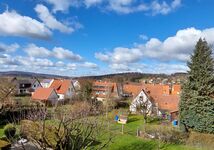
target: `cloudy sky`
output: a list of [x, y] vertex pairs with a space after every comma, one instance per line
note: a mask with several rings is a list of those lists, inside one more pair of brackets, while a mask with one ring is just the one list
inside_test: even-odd
[[148, 73], [165, 73], [184, 72], [187, 70], [186, 63], [193, 50], [197, 40], [201, 37], [206, 39], [210, 45], [214, 45], [214, 15], [213, 11], [214, 5], [214, 0], [0, 0], [0, 71], [25, 71], [72, 76], [90, 75], [94, 75], [133, 71]]

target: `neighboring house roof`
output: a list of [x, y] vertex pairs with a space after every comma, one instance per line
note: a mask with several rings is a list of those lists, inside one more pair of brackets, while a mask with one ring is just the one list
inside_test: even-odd
[[171, 94], [170, 91], [169, 93], [170, 89], [169, 85], [153, 84], [145, 84], [143, 85], [145, 89], [145, 90], [150, 97], [151, 97], [153, 102], [158, 106], [158, 108], [164, 111], [174, 111], [178, 110], [179, 98], [180, 100], [179, 94]]
[[[119, 95], [118, 92], [117, 88], [117, 84], [115, 82], [101, 81], [97, 81], [93, 82], [93, 94], [96, 95], [101, 98], [106, 98], [107, 96], [116, 97]], [[101, 93], [97, 94], [96, 92], [99, 92], [97, 91], [104, 92], [105, 92], [105, 94]], [[111, 93], [109, 94], [111, 95], [106, 95], [107, 92]]]
[[133, 94], [131, 95], [135, 98], [141, 91], [143, 89], [142, 84], [138, 84], [134, 83], [135, 84], [131, 83], [126, 83], [128, 84], [124, 84], [123, 87], [123, 92], [126, 94]]
[[43, 83], [49, 83], [54, 79], [44, 79], [40, 82]]
[[66, 94], [66, 93], [71, 86], [72, 82], [71, 80], [54, 80], [50, 86], [50, 88], [52, 88], [56, 90], [57, 94]]
[[131, 93], [133, 97], [133, 100], [139, 95], [142, 90], [144, 91], [144, 92], [153, 104], [154, 104], [162, 111], [169, 111], [169, 112], [178, 110], [179, 101], [180, 97], [179, 98], [180, 90], [181, 90], [180, 85], [173, 85], [171, 90], [170, 85], [158, 84], [144, 84], [146, 83], [140, 84], [132, 83], [128, 83], [123, 85], [123, 89], [125, 93]]
[[178, 85], [173, 85], [172, 88], [172, 94], [176, 94], [174, 95], [179, 94], [180, 94], [181, 89], [181, 85], [176, 84]]
[[43, 88], [42, 87], [38, 88], [34, 93], [33, 92], [32, 99], [37, 100], [48, 100], [48, 99], [52, 93], [53, 92], [54, 92], [56, 91], [52, 88]]

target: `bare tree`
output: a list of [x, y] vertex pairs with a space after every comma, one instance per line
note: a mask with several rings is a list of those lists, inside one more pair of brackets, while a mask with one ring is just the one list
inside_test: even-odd
[[142, 115], [143, 114], [144, 119], [144, 123], [148, 122], [147, 121], [148, 116], [151, 112], [151, 106], [150, 102], [148, 98], [144, 99], [143, 99], [142, 95], [141, 97], [138, 98], [142, 100], [139, 100], [139, 104], [136, 106], [138, 113], [139, 111]]
[[[85, 149], [98, 143], [99, 143], [99, 138], [104, 134], [107, 134], [107, 132], [105, 133], [105, 125], [103, 121], [102, 117], [93, 117], [89, 116], [89, 112], [84, 110], [82, 105], [81, 111], [74, 112], [74, 110], [69, 111], [65, 112], [61, 111], [56, 115], [57, 117], [53, 120], [47, 121], [45, 117], [41, 120], [33, 121], [22, 121], [21, 126], [22, 130], [21, 130], [24, 135], [40, 149], [46, 149], [50, 148], [58, 150], [70, 150]], [[94, 147], [92, 149], [101, 149], [107, 145], [111, 140], [110, 136], [106, 143], [100, 143], [100, 146]]]
[[11, 101], [11, 96], [15, 94], [14, 93], [16, 89], [16, 85], [15, 85], [7, 78], [0, 78], [0, 102], [2, 105], [6, 103], [11, 103], [12, 99]]

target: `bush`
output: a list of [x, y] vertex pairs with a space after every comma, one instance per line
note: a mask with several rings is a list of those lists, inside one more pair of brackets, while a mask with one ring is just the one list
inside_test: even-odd
[[148, 116], [146, 120], [147, 123], [160, 123], [161, 119], [160, 117], [152, 117]]
[[212, 134], [208, 134], [195, 132], [191, 132], [189, 137], [187, 141], [187, 144], [190, 145], [198, 147], [202, 147], [200, 148], [205, 149], [210, 150], [214, 148], [214, 135]]
[[174, 144], [180, 144], [185, 142], [187, 137], [188, 137], [188, 135], [180, 131], [179, 129], [171, 127], [158, 125], [149, 125], [145, 126], [145, 135], [143, 136], [151, 138], [152, 137], [156, 139], [158, 139], [162, 141], [163, 142]]
[[14, 137], [16, 133], [16, 129], [14, 125], [12, 124], [7, 124], [4, 128], [4, 133], [7, 138], [10, 139]]
[[0, 140], [0, 149], [3, 150], [8, 150], [10, 148], [11, 144], [9, 142], [2, 140]]

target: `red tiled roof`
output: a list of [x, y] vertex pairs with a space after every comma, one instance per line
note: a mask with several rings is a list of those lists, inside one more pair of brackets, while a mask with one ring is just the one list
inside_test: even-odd
[[97, 96], [101, 98], [105, 98], [108, 96], [106, 95], [101, 93], [97, 94], [96, 92], [100, 91], [105, 92], [110, 92], [110, 96], [113, 97], [117, 96], [118, 95], [117, 90], [117, 84], [115, 82], [101, 81], [96, 81], [94, 82], [93, 83], [93, 90], [92, 94]]
[[48, 100], [48, 99], [52, 92], [55, 92], [53, 88], [46, 88], [38, 87], [40, 88], [36, 89], [37, 90], [33, 93], [32, 98], [34, 100]]
[[142, 84], [135, 84], [129, 83], [131, 84], [124, 84], [123, 87], [123, 91], [128, 94], [132, 94], [133, 96], [134, 97], [135, 97], [140, 93], [143, 88]]
[[181, 85], [173, 85], [172, 90], [172, 94], [176, 94], [174, 95], [179, 94], [180, 94], [181, 89]]
[[66, 94], [66, 93], [71, 85], [71, 82], [73, 81], [69, 80], [54, 80], [50, 86], [50, 88], [52, 88], [56, 90], [57, 94]]
[[124, 92], [129, 94], [130, 93], [132, 94], [134, 98], [142, 91], [143, 89], [150, 98], [158, 107], [159, 109], [167, 111], [177, 111], [180, 97], [179, 96], [181, 90], [180, 85], [173, 85], [172, 90], [172, 92], [170, 92], [170, 87], [169, 85], [157, 84], [146, 84], [126, 83], [128, 84], [124, 84], [123, 87]]
[[[145, 84], [143, 85], [145, 89], [145, 90], [151, 98], [152, 98], [153, 102], [157, 104], [159, 109], [160, 109], [168, 111], [174, 111], [178, 110], [179, 99], [180, 99], [179, 95], [177, 94], [170, 94], [169, 89], [169, 85], [152, 84]], [[179, 91], [181, 90], [177, 89], [176, 88], [177, 92], [181, 92]]]

